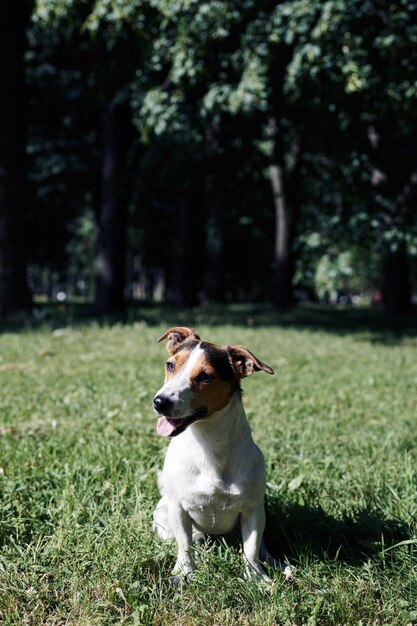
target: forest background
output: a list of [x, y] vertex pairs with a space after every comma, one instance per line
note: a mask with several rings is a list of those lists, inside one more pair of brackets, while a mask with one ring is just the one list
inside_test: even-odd
[[393, 313], [409, 312], [417, 286], [417, 227], [415, 206], [417, 185], [417, 2], [345, 0], [230, 1], [160, 0], [41, 0], [2, 3], [0, 22], [0, 312], [7, 316], [43, 300], [91, 302], [96, 314], [122, 313], [129, 302], [160, 300], [183, 308], [211, 302], [273, 302], [281, 308], [300, 300], [382, 305]]

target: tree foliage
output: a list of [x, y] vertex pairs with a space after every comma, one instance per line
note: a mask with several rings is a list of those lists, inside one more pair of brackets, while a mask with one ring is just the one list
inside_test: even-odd
[[[27, 33], [26, 74], [30, 98], [28, 148], [30, 207], [28, 221], [32, 235], [28, 246], [31, 267], [59, 272], [65, 282], [68, 266], [90, 285], [92, 265], [97, 267], [96, 309], [122, 308], [124, 298], [135, 293], [151, 296], [157, 283], [163, 284], [165, 296], [180, 305], [191, 305], [205, 299], [273, 299], [282, 304], [289, 303], [296, 288], [325, 297], [342, 291], [383, 289], [391, 309], [406, 309], [412, 297], [407, 268], [414, 270], [417, 242], [415, 211], [417, 176], [415, 149], [416, 118], [417, 4], [396, 0], [388, 5], [372, 0], [287, 0], [283, 2], [168, 0], [37, 0]], [[380, 277], [366, 278], [358, 268], [380, 265]], [[73, 263], [75, 252], [86, 256], [82, 263]], [[326, 284], [333, 272], [344, 279]]]

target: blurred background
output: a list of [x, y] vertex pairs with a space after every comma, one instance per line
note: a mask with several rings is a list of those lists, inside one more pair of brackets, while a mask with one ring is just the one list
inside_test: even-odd
[[417, 2], [344, 0], [240, 1], [152, 0], [19, 0], [0, 6], [0, 315], [7, 316], [43, 303], [82, 302], [96, 314], [122, 313], [130, 303], [160, 302], [182, 307], [228, 302], [264, 302], [285, 308], [303, 300], [350, 306], [375, 306], [396, 314], [408, 313], [416, 302], [417, 286]]

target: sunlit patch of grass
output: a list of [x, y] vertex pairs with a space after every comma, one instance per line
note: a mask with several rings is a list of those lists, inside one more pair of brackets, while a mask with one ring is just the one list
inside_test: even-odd
[[157, 436], [150, 402], [163, 377], [164, 349], [154, 341], [175, 319], [166, 314], [164, 323], [99, 324], [54, 325], [3, 334], [0, 339], [0, 619], [5, 625], [30, 624], [247, 624], [409, 624], [417, 621], [417, 548], [416, 539], [417, 493], [416, 464], [417, 365], [414, 336], [402, 338], [382, 329], [357, 331], [294, 323], [286, 316], [284, 328], [251, 311], [248, 325], [244, 311], [231, 309], [228, 323], [209, 325], [201, 312], [197, 329], [203, 338], [223, 344], [242, 343], [276, 370], [274, 378], [261, 373], [244, 382], [244, 401], [255, 438], [264, 452], [267, 468], [268, 543], [278, 558], [288, 558], [296, 568], [295, 580], [286, 584], [278, 573], [270, 587], [263, 589], [244, 579], [239, 541], [216, 542], [200, 550], [200, 568], [188, 585], [175, 590], [167, 582], [174, 559], [174, 547], [160, 543], [151, 531], [152, 512], [157, 501], [156, 470], [162, 465], [166, 442]]

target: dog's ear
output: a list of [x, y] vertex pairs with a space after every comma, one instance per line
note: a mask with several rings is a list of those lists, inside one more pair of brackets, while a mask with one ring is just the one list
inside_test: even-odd
[[173, 327], [165, 332], [157, 341], [160, 342], [167, 338], [168, 340], [166, 347], [168, 351], [172, 354], [180, 344], [190, 337], [197, 340], [200, 340], [200, 337], [195, 333], [194, 329], [186, 327]]
[[273, 369], [264, 363], [254, 355], [246, 348], [238, 345], [239, 346], [225, 346], [228, 353], [230, 362], [234, 371], [239, 378], [243, 378], [251, 375], [256, 371], [263, 371], [273, 375], [274, 373]]

